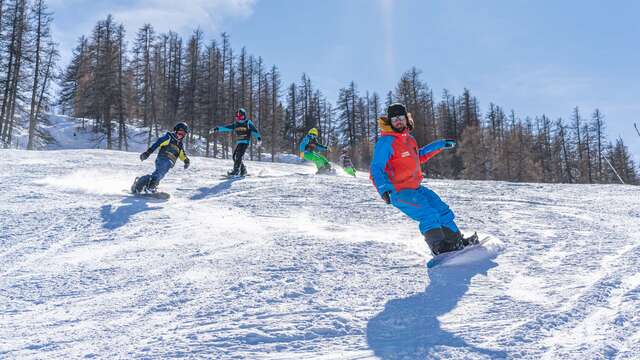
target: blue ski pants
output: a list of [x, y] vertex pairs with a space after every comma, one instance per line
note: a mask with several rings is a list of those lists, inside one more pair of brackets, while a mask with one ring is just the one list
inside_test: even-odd
[[171, 160], [167, 158], [162, 156], [158, 156], [155, 161], [156, 170], [150, 175], [156, 180], [157, 184], [165, 177], [168, 172], [174, 165], [174, 164]]
[[454, 221], [455, 216], [447, 204], [443, 202], [439, 196], [434, 192], [426, 187], [421, 186], [416, 189], [407, 189], [394, 193], [390, 196], [392, 205], [400, 210], [414, 220], [418, 221], [421, 234], [435, 228], [447, 227], [455, 232], [460, 231]]
[[138, 191], [142, 191], [143, 186], [147, 186], [148, 183], [150, 187], [155, 188], [159, 183], [166, 175], [170, 169], [175, 165], [171, 160], [167, 158], [162, 156], [158, 156], [155, 161], [155, 165], [156, 167], [153, 173], [149, 175], [145, 175], [139, 178], [137, 185], [139, 187]]

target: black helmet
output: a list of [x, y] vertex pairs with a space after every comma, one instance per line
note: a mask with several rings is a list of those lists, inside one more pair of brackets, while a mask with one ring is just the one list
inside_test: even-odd
[[183, 122], [180, 122], [175, 125], [173, 129], [175, 133], [176, 132], [181, 130], [184, 131], [188, 133], [189, 132], [189, 128], [187, 124]]
[[403, 115], [406, 116], [407, 112], [406, 108], [403, 104], [399, 103], [392, 103], [387, 109], [387, 116], [389, 120], [394, 117]]

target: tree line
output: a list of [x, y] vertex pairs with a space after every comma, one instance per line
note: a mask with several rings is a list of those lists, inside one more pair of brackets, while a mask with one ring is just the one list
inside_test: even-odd
[[[279, 68], [248, 52], [244, 47], [237, 51], [231, 46], [230, 36], [223, 32], [218, 39], [208, 40], [198, 28], [186, 39], [174, 32], [158, 33], [149, 23], [136, 30], [131, 44], [127, 44], [125, 28], [110, 15], [96, 23], [91, 34], [79, 38], [69, 63], [60, 74], [57, 104], [62, 113], [87, 120], [85, 125], [105, 138], [108, 149], [128, 149], [127, 125], [147, 127], [146, 142], [150, 144], [156, 137], [179, 121], [186, 121], [193, 128], [186, 141], [187, 150], [209, 157], [229, 158], [231, 154], [231, 138], [226, 136], [209, 138], [208, 133], [212, 127], [232, 120], [237, 108], [244, 107], [263, 135], [261, 148], [250, 147], [250, 157], [260, 159], [267, 155], [272, 161], [282, 152], [297, 153], [298, 143], [311, 127], [319, 128], [321, 140], [335, 150], [330, 156], [336, 159], [341, 149], [347, 150], [358, 168], [367, 169], [379, 133], [377, 121], [390, 103], [399, 101], [405, 104], [415, 120], [414, 135], [421, 145], [439, 138], [454, 138], [461, 144], [456, 149], [433, 159], [424, 169], [431, 177], [536, 182], [592, 183], [625, 182], [639, 184], [636, 166], [622, 140], [618, 139], [613, 143], [606, 139], [605, 116], [597, 109], [586, 115], [574, 108], [569, 119], [551, 119], [544, 115], [523, 118], [491, 102], [484, 112], [477, 98], [467, 89], [457, 96], [444, 89], [438, 98], [422, 77], [421, 71], [414, 67], [402, 74], [395, 88], [381, 96], [375, 92], [361, 92], [353, 81], [339, 91], [336, 103], [332, 104], [305, 73], [298, 82], [283, 85]], [[42, 0], [27, 4], [26, 0], [0, 0], [2, 47], [0, 59], [2, 73], [2, 116], [0, 120], [0, 135], [5, 145], [10, 144], [15, 108], [24, 103], [35, 125], [49, 105], [48, 87], [55, 78], [53, 69], [58, 55], [48, 31], [52, 19]], [[34, 147], [30, 135], [29, 148]]]
[[332, 146], [349, 149], [355, 164], [359, 167], [367, 167], [371, 160], [372, 148], [378, 137], [377, 119], [391, 102], [403, 102], [411, 113], [415, 123], [413, 134], [419, 144], [426, 144], [438, 138], [456, 139], [460, 145], [455, 151], [442, 154], [430, 161], [424, 169], [432, 177], [465, 179], [560, 183], [615, 183], [622, 181], [628, 184], [640, 184], [636, 166], [622, 140], [618, 137], [614, 144], [606, 139], [605, 117], [598, 108], [586, 116], [575, 106], [569, 119], [551, 119], [545, 115], [520, 118], [513, 109], [507, 113], [501, 106], [491, 103], [484, 114], [480, 109], [478, 99], [466, 88], [460, 96], [455, 96], [445, 89], [439, 99], [434, 98], [433, 90], [421, 78], [421, 71], [414, 67], [402, 75], [394, 90], [388, 92], [383, 100], [375, 93], [361, 95], [353, 81], [347, 87], [340, 89], [336, 109], [336, 126], [328, 136]]
[[17, 122], [22, 119], [28, 123], [28, 140], [26, 147], [33, 150], [36, 146], [37, 134], [37, 123], [43, 120], [45, 112], [49, 110], [52, 98], [50, 91], [51, 85], [56, 79], [56, 64], [59, 57], [57, 45], [53, 40], [51, 35], [52, 13], [48, 11], [44, 0], [0, 0], [0, 145], [7, 147], [11, 146]]

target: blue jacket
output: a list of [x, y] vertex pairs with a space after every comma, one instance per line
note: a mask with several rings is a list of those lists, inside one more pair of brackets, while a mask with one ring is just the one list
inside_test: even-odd
[[217, 128], [218, 131], [223, 133], [228, 132], [234, 132], [236, 136], [236, 144], [249, 144], [251, 141], [251, 136], [255, 137], [257, 141], [261, 141], [261, 136], [257, 129], [253, 123], [250, 119], [244, 119], [246, 120], [236, 121], [230, 124], [218, 127]]
[[179, 140], [174, 133], [168, 132], [153, 143], [147, 151], [150, 154], [159, 148], [158, 157], [165, 157], [169, 159], [174, 164], [178, 158], [183, 161], [187, 158], [186, 153], [184, 149], [182, 140]]
[[375, 146], [374, 151], [373, 158], [370, 169], [370, 178], [381, 196], [388, 191], [394, 193], [406, 189], [415, 189], [419, 187], [423, 177], [420, 164], [425, 163], [434, 156], [442, 152], [446, 144], [446, 140], [437, 140], [419, 149], [415, 140], [408, 132], [401, 133], [387, 132], [382, 132], [382, 136], [378, 140]]
[[310, 134], [307, 134], [302, 140], [299, 147], [299, 152], [316, 151], [324, 152], [327, 151], [327, 146], [323, 145], [318, 142], [318, 138], [314, 135]]

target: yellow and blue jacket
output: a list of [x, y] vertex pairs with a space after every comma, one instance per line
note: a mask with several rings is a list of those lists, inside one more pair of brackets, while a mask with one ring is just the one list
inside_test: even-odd
[[174, 133], [168, 132], [166, 134], [156, 140], [156, 142], [146, 151], [150, 154], [159, 148], [158, 153], [158, 157], [163, 157], [168, 158], [174, 165], [177, 159], [184, 161], [188, 158], [184, 149], [182, 140], [179, 140]]

